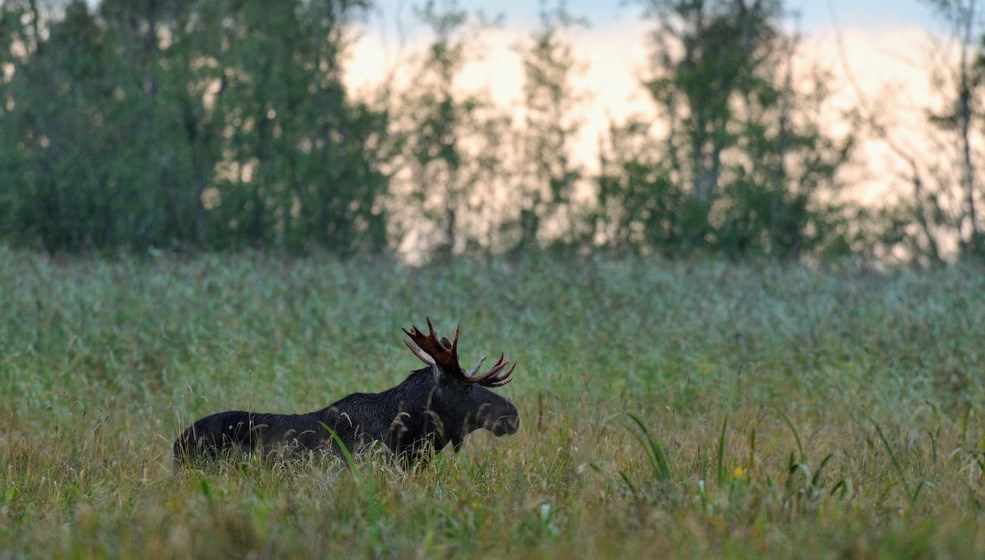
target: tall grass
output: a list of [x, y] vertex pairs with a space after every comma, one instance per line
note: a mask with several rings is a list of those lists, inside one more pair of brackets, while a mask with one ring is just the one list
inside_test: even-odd
[[[981, 557], [985, 552], [985, 432], [982, 428], [985, 374], [985, 275], [980, 268], [961, 267], [921, 272], [650, 259], [506, 260], [417, 269], [386, 262], [289, 259], [260, 254], [148, 259], [61, 259], [0, 250], [0, 557], [324, 557], [328, 556], [627, 557]], [[418, 365], [400, 342], [400, 328], [427, 315], [444, 331], [461, 321], [463, 361], [503, 350], [520, 360], [514, 382], [503, 390], [521, 408], [522, 430], [508, 439], [477, 432], [458, 456], [448, 450], [427, 467], [405, 471], [377, 457], [358, 457], [351, 468], [317, 455], [274, 461], [248, 457], [174, 475], [169, 446], [182, 428], [201, 415], [231, 408], [297, 412], [317, 409], [350, 392], [385, 390]]]

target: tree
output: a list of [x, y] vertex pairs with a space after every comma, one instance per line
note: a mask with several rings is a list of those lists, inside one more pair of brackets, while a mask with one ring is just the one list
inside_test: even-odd
[[446, 2], [440, 7], [432, 0], [418, 10], [418, 15], [435, 37], [421, 58], [396, 111], [402, 117], [398, 125], [399, 144], [404, 146], [399, 158], [405, 173], [402, 178], [408, 185], [413, 213], [403, 218], [412, 222], [404, 228], [425, 239], [418, 239], [418, 254], [430, 252], [440, 260], [450, 261], [457, 252], [483, 247], [491, 251], [493, 224], [497, 218], [493, 201], [496, 192], [506, 180], [502, 164], [509, 121], [483, 93], [462, 91], [456, 87], [456, 80], [472, 55], [469, 50], [476, 33], [489, 25], [480, 15], [473, 18], [453, 0]]
[[607, 135], [600, 139], [597, 203], [593, 219], [594, 239], [618, 253], [631, 252], [646, 253], [657, 251], [670, 256], [681, 251], [685, 234], [683, 228], [691, 221], [685, 213], [689, 208], [687, 191], [672, 180], [669, 166], [652, 148], [651, 123], [647, 117], [637, 115], [620, 124], [611, 124]]
[[981, 194], [977, 185], [981, 183], [973, 145], [980, 140], [983, 112], [981, 102], [982, 89], [985, 84], [985, 36], [980, 27], [981, 15], [977, 0], [926, 0], [951, 27], [953, 36], [956, 40], [958, 53], [957, 61], [949, 68], [951, 76], [939, 76], [936, 80], [941, 90], [945, 90], [944, 107], [931, 113], [930, 120], [933, 125], [953, 135], [958, 155], [957, 160], [960, 171], [959, 186], [961, 201], [957, 224], [960, 252], [970, 256], [985, 257], [985, 235], [978, 207]]
[[[793, 258], [822, 244], [834, 211], [818, 195], [838, 189], [837, 171], [847, 161], [852, 145], [852, 137], [832, 138], [819, 125], [817, 108], [826, 100], [823, 78], [812, 82], [806, 92], [795, 86], [798, 38], [782, 31], [783, 5], [777, 0], [646, 0], [645, 15], [656, 23], [651, 36], [651, 67], [645, 85], [663, 120], [657, 127], [628, 126], [613, 129], [656, 137], [651, 143], [653, 152], [643, 159], [625, 160], [617, 150], [605, 155], [600, 184], [611, 207], [625, 187], [637, 205], [625, 226], [638, 231], [641, 242], [661, 240], [662, 247], [648, 248], [674, 252], [710, 249], [732, 255], [760, 253]], [[651, 188], [633, 188], [629, 172], [644, 178]], [[670, 197], [666, 200], [649, 200], [645, 197]], [[647, 228], [658, 228], [659, 232], [648, 233]]]
[[17, 213], [10, 217], [14, 230], [22, 237], [34, 239], [48, 250], [76, 250], [96, 246], [108, 247], [125, 246], [124, 232], [140, 225], [138, 233], [144, 240], [153, 239], [159, 231], [153, 202], [129, 180], [132, 142], [124, 136], [132, 127], [113, 121], [114, 117], [130, 118], [130, 114], [119, 110], [120, 98], [126, 97], [132, 76], [113, 64], [116, 44], [84, 1], [68, 2], [60, 19], [42, 11], [36, 2], [6, 2], [2, 8], [7, 40], [3, 54], [10, 73], [5, 83], [7, 101], [3, 117], [7, 155], [15, 171], [6, 187], [16, 200]]
[[235, 244], [244, 241], [254, 245], [279, 246], [297, 250], [316, 245], [342, 255], [362, 250], [381, 251], [385, 246], [385, 219], [382, 202], [388, 179], [379, 171], [381, 137], [387, 133], [385, 116], [349, 99], [342, 78], [341, 58], [348, 41], [347, 26], [355, 11], [367, 8], [365, 3], [355, 0], [304, 2], [297, 0], [271, 6], [264, 1], [237, 2], [238, 10], [227, 10], [221, 30], [227, 50], [221, 54], [226, 93], [218, 110], [222, 111], [228, 154], [216, 194], [218, 227], [229, 227]]
[[[587, 22], [568, 13], [565, 2], [561, 0], [550, 9], [543, 0], [540, 5], [540, 26], [518, 50], [522, 58], [524, 74], [523, 97], [522, 155], [517, 163], [521, 167], [516, 192], [519, 208], [515, 251], [525, 251], [541, 247], [543, 226], [546, 221], [565, 232], [560, 236], [563, 243], [573, 243], [573, 218], [570, 214], [572, 190], [583, 173], [573, 160], [571, 143], [583, 123], [573, 115], [585, 98], [572, 81], [582, 69], [575, 57], [568, 35], [576, 28], [587, 26]], [[565, 210], [569, 212], [566, 216], [559, 215]]]
[[856, 89], [864, 124], [898, 159], [896, 175], [907, 188], [900, 196], [874, 211], [876, 225], [869, 237], [875, 239], [874, 250], [881, 258], [905, 261], [924, 266], [940, 265], [954, 258], [982, 258], [985, 254], [980, 206], [984, 181], [979, 163], [983, 134], [982, 87], [985, 81], [985, 36], [981, 24], [981, 10], [977, 0], [921, 0], [933, 9], [949, 27], [943, 46], [939, 43], [931, 53], [928, 73], [936, 99], [934, 106], [917, 107], [926, 116], [925, 127], [914, 127], [911, 122], [899, 122], [900, 116], [886, 110], [895, 103], [874, 103]]
[[0, 5], [4, 105], [0, 111], [0, 153], [5, 160], [6, 197], [0, 200], [5, 235], [52, 250], [236, 247], [250, 245], [302, 250], [315, 245], [339, 254], [386, 249], [384, 204], [388, 178], [380, 171], [380, 146], [386, 133], [386, 116], [352, 100], [342, 82], [341, 63], [352, 21], [370, 5], [364, 0], [290, 0], [272, 5], [254, 0], [104, 0], [94, 9], [82, 0], [69, 1], [62, 12], [41, 13], [35, 0], [14, 1]]

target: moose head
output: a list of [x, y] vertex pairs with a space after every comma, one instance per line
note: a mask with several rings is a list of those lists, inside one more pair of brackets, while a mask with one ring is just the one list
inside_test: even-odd
[[460, 366], [458, 352], [459, 326], [455, 330], [452, 341], [444, 337], [438, 339], [431, 321], [427, 318], [428, 333], [424, 334], [416, 325], [402, 330], [411, 338], [404, 340], [405, 345], [423, 362], [431, 367], [434, 385], [429, 406], [445, 435], [458, 449], [465, 435], [477, 429], [487, 429], [497, 436], [517, 433], [519, 426], [519, 416], [516, 407], [509, 401], [489, 389], [504, 386], [511, 381], [517, 363], [506, 362], [504, 353], [485, 373], [478, 373], [486, 358], [480, 358], [468, 372]]

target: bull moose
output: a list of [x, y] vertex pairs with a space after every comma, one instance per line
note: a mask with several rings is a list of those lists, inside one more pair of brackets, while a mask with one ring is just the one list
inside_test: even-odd
[[510, 383], [517, 362], [509, 362], [503, 353], [489, 371], [478, 373], [486, 357], [481, 358], [471, 370], [465, 371], [459, 364], [458, 348], [459, 328], [455, 329], [453, 339], [438, 338], [428, 316], [426, 336], [415, 326], [402, 330], [410, 337], [403, 342], [427, 367], [414, 371], [399, 385], [379, 393], [353, 393], [320, 410], [302, 414], [284, 414], [229, 411], [213, 414], [200, 419], [183, 431], [174, 444], [174, 458], [176, 469], [199, 457], [214, 458], [233, 450], [249, 452], [292, 451], [326, 449], [338, 456], [343, 456], [343, 448], [357, 454], [380, 441], [390, 453], [405, 462], [426, 462], [431, 453], [437, 453], [449, 443], [458, 451], [468, 433], [478, 429], [487, 429], [497, 436], [515, 433], [519, 427], [519, 416], [515, 404], [489, 390]]

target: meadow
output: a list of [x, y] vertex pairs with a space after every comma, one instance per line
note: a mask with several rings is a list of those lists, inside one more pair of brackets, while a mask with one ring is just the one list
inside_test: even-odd
[[[922, 271], [878, 270], [851, 264], [803, 265], [647, 258], [529, 258], [414, 268], [383, 259], [292, 258], [260, 254], [104, 258], [53, 257], [0, 249], [0, 558], [266, 558], [270, 557], [491, 558], [985, 558], [985, 269], [968, 265]], [[296, 413], [318, 409], [351, 392], [383, 391], [420, 365], [401, 343], [400, 329], [429, 315], [445, 333], [461, 322], [463, 363], [504, 351], [519, 361], [513, 383], [500, 390], [521, 409], [521, 429], [511, 438], [476, 432], [458, 455], [446, 450], [426, 467], [405, 470], [379, 457], [360, 458], [351, 470], [329, 457], [307, 455], [283, 461], [246, 457], [177, 473], [172, 470], [171, 445], [178, 432], [201, 415], [230, 409]]]

